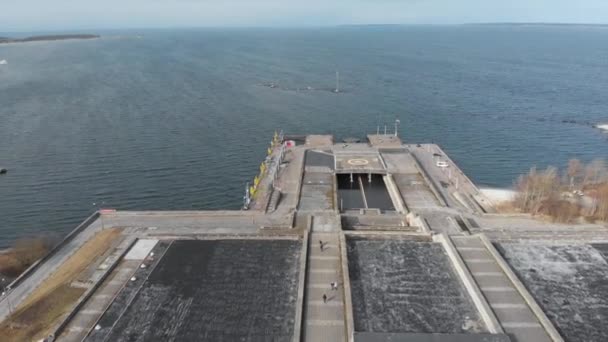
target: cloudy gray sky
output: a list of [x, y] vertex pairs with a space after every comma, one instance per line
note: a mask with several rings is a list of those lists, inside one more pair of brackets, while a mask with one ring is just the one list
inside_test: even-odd
[[547, 22], [608, 23], [608, 0], [0, 0], [0, 31], [19, 31], [102, 28], [182, 27], [229, 26], [307, 26], [353, 24], [384, 24], [388, 23], [419, 24], [445, 24], [479, 22]]

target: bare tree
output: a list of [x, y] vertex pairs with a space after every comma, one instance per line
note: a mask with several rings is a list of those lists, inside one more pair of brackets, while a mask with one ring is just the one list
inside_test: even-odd
[[600, 184], [601, 180], [605, 178], [607, 173], [605, 163], [603, 159], [595, 159], [585, 167], [585, 175], [583, 185], [591, 185]]
[[558, 198], [561, 185], [556, 167], [550, 167], [539, 173], [533, 167], [527, 175], [520, 176], [516, 184], [516, 188], [519, 194], [515, 197], [514, 205], [523, 211], [534, 214], [538, 214], [542, 208], [543, 202], [552, 198]]
[[604, 184], [597, 190], [596, 205], [596, 217], [601, 220], [608, 221], [608, 184]]

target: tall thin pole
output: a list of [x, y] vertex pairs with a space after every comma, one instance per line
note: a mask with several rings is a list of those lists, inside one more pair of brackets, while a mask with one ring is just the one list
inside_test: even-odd
[[398, 135], [398, 127], [400, 123], [400, 120], [398, 119], [396, 119], [394, 124], [395, 126], [394, 136], [397, 137]]
[[336, 84], [335, 93], [339, 93], [340, 89], [339, 91], [339, 73], [340, 72], [336, 71]]

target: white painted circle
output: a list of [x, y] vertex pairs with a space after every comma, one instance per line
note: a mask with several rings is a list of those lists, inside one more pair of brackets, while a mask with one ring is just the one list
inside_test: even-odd
[[349, 164], [355, 166], [361, 166], [369, 164], [369, 161], [365, 159], [350, 159], [346, 162]]

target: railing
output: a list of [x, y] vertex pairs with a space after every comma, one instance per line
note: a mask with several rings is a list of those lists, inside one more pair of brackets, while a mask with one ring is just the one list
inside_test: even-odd
[[95, 211], [95, 212], [73, 230], [60, 242], [55, 246], [44, 256], [33, 264], [8, 285], [6, 288], [8, 290], [12, 289], [20, 284], [35, 271], [46, 261], [50, 258], [59, 250], [68, 243], [79, 233], [85, 229], [96, 220], [100, 215], [99, 211]]

